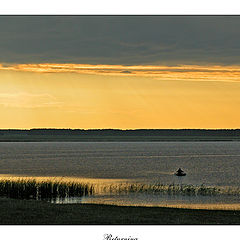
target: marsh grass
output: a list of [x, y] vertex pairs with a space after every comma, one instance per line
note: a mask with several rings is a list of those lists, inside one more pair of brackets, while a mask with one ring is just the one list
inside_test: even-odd
[[93, 189], [92, 185], [87, 183], [76, 181], [72, 181], [71, 179], [57, 178], [47, 178], [13, 177], [6, 178], [2, 177], [0, 180], [0, 196], [4, 196], [13, 198], [26, 199], [31, 199], [29, 198], [35, 199], [54, 198], [58, 197], [62, 198], [78, 196], [79, 197], [93, 194]]
[[195, 196], [199, 195], [204, 196], [231, 195], [240, 195], [240, 189], [236, 187], [215, 187], [202, 185], [198, 186], [194, 185], [189, 185], [169, 184], [170, 185], [156, 183], [156, 184], [131, 183], [130, 183], [122, 183], [118, 184], [112, 184], [106, 185], [102, 187], [102, 192], [115, 194], [130, 193], [153, 193], [158, 193], [170, 195], [184, 195]]
[[204, 196], [231, 195], [240, 196], [240, 189], [231, 187], [215, 187], [200, 185], [201, 186], [191, 185], [184, 185], [172, 184], [166, 185], [157, 183], [149, 184], [133, 182], [128, 182], [118, 179], [88, 179], [65, 177], [8, 177], [0, 177], [0, 196], [4, 196], [13, 198], [26, 199], [30, 198], [39, 200], [42, 199], [67, 198], [74, 197], [79, 197], [92, 195], [111, 194], [146, 193], [153, 194], [182, 195], [195, 196], [199, 195]]

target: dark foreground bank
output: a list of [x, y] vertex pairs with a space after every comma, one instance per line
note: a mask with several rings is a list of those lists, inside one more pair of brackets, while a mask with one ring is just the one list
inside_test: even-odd
[[158, 224], [240, 224], [240, 211], [224, 210], [198, 210], [152, 207], [123, 207], [102, 205], [86, 204], [75, 204], [57, 205], [42, 201], [26, 200], [19, 200], [4, 198], [0, 198], [0, 224], [85, 224], [89, 225], [94, 224], [118, 224], [116, 225], [125, 224], [129, 225], [132, 224], [151, 224], [149, 225]]

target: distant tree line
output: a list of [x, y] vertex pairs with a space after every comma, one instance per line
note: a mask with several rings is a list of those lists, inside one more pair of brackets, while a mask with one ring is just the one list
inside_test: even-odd
[[235, 137], [233, 136], [240, 137], [240, 129], [218, 129], [214, 130], [210, 129], [143, 129], [131, 130], [109, 129], [92, 129], [88, 130], [80, 129], [33, 129], [27, 130], [9, 129], [5, 130], [0, 130], [0, 135], [58, 135], [67, 135], [102, 136], [230, 136]]

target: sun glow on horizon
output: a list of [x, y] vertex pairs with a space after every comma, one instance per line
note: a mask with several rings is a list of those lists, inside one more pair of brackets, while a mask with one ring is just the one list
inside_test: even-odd
[[240, 115], [238, 111], [240, 104], [240, 66], [201, 66], [196, 65], [162, 66], [139, 65], [135, 66], [111, 65], [69, 64], [43, 63], [41, 64], [18, 64], [12, 65], [0, 64], [0, 81], [1, 85], [0, 96], [0, 109], [1, 113], [0, 128], [16, 128], [20, 129], [39, 128], [74, 128], [89, 129], [112, 128], [122, 129], [177, 128], [206, 128], [210, 129], [225, 128], [240, 128]]

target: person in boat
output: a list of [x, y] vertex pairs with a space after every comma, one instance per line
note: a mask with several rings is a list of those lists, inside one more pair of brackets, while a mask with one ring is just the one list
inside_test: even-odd
[[177, 174], [181, 175], [182, 174], [185, 172], [180, 168], [177, 170]]

